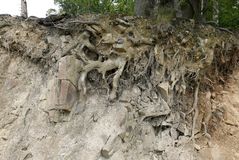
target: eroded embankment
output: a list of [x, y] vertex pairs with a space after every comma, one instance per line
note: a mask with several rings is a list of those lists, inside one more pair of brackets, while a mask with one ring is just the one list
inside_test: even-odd
[[45, 19], [29, 19], [24, 21], [19, 19], [5, 16], [1, 17], [0, 30], [0, 107], [1, 111], [0, 116], [0, 156], [4, 159], [90, 159], [176, 159], [201, 159], [198, 153], [205, 144], [199, 140], [206, 139], [206, 143], [213, 141], [213, 135], [219, 130], [212, 128], [224, 120], [225, 111], [222, 106], [216, 103], [216, 99], [219, 92], [218, 86], [227, 84], [227, 78], [238, 65], [238, 39], [231, 34], [219, 31], [210, 26], [201, 26], [195, 29], [192, 21], [181, 21], [170, 24], [158, 24], [142, 19], [131, 17], [114, 18], [88, 15], [76, 18], [53, 17]]

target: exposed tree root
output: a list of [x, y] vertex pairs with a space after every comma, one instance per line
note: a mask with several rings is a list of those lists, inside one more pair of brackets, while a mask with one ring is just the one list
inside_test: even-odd
[[97, 61], [89, 61], [88, 64], [84, 67], [82, 72], [81, 73], [78, 84], [79, 90], [82, 90], [83, 95], [85, 95], [87, 91], [86, 82], [87, 74], [92, 70], [97, 69], [99, 73], [101, 73], [103, 77], [104, 80], [106, 72], [117, 68], [118, 69], [115, 73], [114, 77], [113, 78], [112, 90], [109, 97], [112, 100], [116, 98], [116, 94], [118, 86], [120, 76], [121, 76], [124, 69], [126, 63], [126, 59], [121, 57], [116, 57], [118, 58], [112, 58], [107, 60], [103, 62]]
[[154, 52], [150, 51], [148, 61], [145, 67], [143, 68], [145, 69], [136, 76], [138, 79], [138, 77], [146, 75], [147, 72], [149, 68], [153, 65], [154, 61]]
[[118, 22], [118, 23], [129, 27], [130, 26], [132, 26], [132, 24], [122, 19], [118, 18], [117, 17], [115, 21]]
[[76, 23], [80, 24], [93, 25], [100, 25], [100, 23], [93, 21], [82, 21], [79, 20], [75, 21], [71, 21], [68, 23]]
[[223, 122], [227, 125], [232, 126], [239, 128], [239, 125], [234, 123], [229, 122], [224, 119], [223, 118]]
[[191, 141], [192, 139], [194, 146], [195, 144], [195, 139], [194, 135], [195, 137], [195, 132], [196, 122], [199, 114], [198, 101], [198, 94], [200, 82], [197, 82], [194, 94], [194, 100], [192, 108], [189, 112], [186, 113], [188, 114], [192, 113], [194, 110], [193, 122], [192, 126]]
[[205, 108], [206, 106], [205, 110], [206, 109], [204, 118], [203, 123], [202, 122], [204, 129], [204, 133], [203, 133], [210, 141], [211, 137], [211, 136], [208, 132], [208, 126], [209, 120], [210, 120], [212, 115], [212, 111], [211, 106], [212, 106], [211, 101], [211, 93], [209, 90], [206, 94], [206, 104]]

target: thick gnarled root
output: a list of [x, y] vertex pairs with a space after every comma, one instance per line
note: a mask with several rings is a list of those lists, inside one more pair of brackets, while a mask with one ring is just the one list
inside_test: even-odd
[[103, 79], [105, 79], [105, 76], [106, 72], [115, 69], [117, 69], [116, 73], [115, 71], [115, 75], [113, 78], [112, 90], [109, 96], [110, 100], [112, 100], [116, 98], [117, 90], [120, 76], [121, 76], [124, 69], [126, 63], [126, 59], [121, 57], [119, 57], [115, 58], [109, 59], [103, 62], [97, 61], [89, 61], [89, 63], [84, 67], [82, 72], [81, 73], [78, 83], [78, 89], [83, 92], [80, 94], [86, 95], [87, 91], [86, 82], [87, 74], [91, 71], [95, 69], [100, 73], [103, 75]]

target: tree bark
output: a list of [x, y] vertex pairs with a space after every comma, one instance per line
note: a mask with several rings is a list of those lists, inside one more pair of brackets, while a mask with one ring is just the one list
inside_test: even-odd
[[217, 25], [219, 22], [219, 4], [218, 0], [213, 0], [213, 20]]
[[202, 1], [200, 0], [189, 0], [190, 3], [192, 7], [193, 8], [195, 21], [198, 23], [202, 23], [203, 21], [203, 17], [202, 12], [201, 8], [202, 10], [201, 5], [202, 7]]
[[182, 9], [181, 11], [179, 0], [173, 0], [175, 13], [176, 14], [176, 18], [182, 18]]
[[154, 16], [154, 13], [156, 5], [157, 0], [135, 0], [135, 13], [137, 16], [141, 16], [148, 17]]
[[23, 18], [27, 18], [28, 17], [27, 4], [26, 0], [21, 0], [21, 15]]

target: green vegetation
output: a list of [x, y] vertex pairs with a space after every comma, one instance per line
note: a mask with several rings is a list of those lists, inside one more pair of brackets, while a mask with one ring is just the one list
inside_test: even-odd
[[[60, 13], [67, 13], [73, 15], [85, 14], [89, 13], [102, 14], [115, 14], [134, 15], [134, 10], [135, 0], [55, 0], [55, 3], [59, 5], [61, 9]], [[223, 27], [234, 28], [239, 29], [239, 0], [206, 0], [207, 4], [206, 8], [203, 9], [203, 15], [205, 20], [209, 21], [213, 21], [216, 13], [218, 18], [219, 25]], [[172, 7], [170, 12], [169, 8], [164, 8], [165, 6], [159, 6], [159, 9], [157, 17], [160, 19], [167, 20], [172, 17], [174, 12]], [[183, 11], [188, 5], [190, 8], [190, 0], [181, 0], [180, 5]], [[215, 5], [217, 1], [218, 6]], [[154, 10], [152, 7], [150, 10]], [[159, 5], [161, 4], [156, 4]]]
[[[212, 21], [213, 19], [213, 15], [216, 11], [218, 9], [219, 26], [227, 27], [230, 28], [234, 28], [239, 29], [239, 0], [212, 0], [208, 0], [208, 5], [204, 16], [207, 21]], [[218, 4], [218, 8], [215, 7], [214, 4], [215, 1], [217, 1], [219, 5]]]
[[55, 0], [55, 3], [59, 5], [61, 9], [61, 12], [66, 13], [73, 15], [76, 15], [90, 13], [99, 13], [103, 14], [107, 13], [112, 14], [122, 14], [133, 15], [134, 13], [134, 0]]
[[156, 16], [157, 21], [166, 22], [168, 22], [172, 20], [174, 16], [174, 14], [175, 14], [173, 10], [168, 7], [159, 7], [157, 14], [157, 18]]
[[239, 29], [239, 0], [219, 0], [219, 25], [222, 26], [231, 28], [235, 28]]

